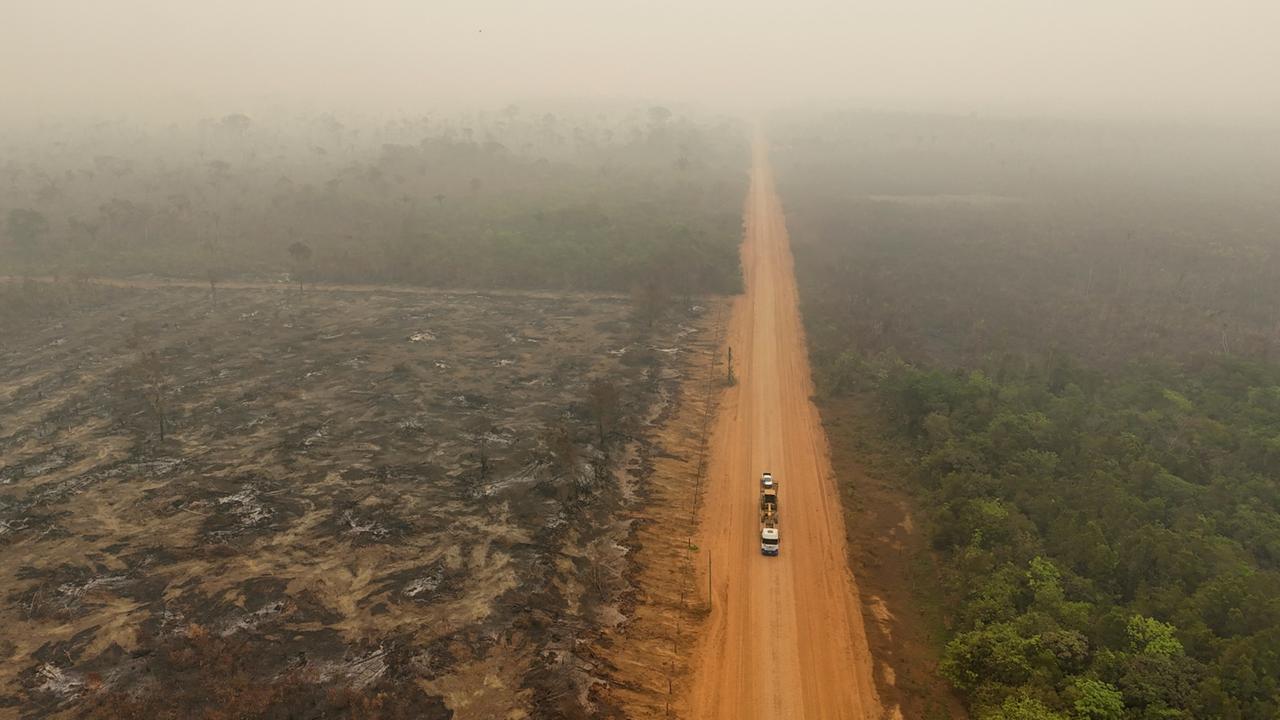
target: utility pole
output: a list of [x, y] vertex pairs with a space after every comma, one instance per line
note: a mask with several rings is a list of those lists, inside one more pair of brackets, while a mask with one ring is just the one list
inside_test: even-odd
[[708, 552], [708, 610], [710, 610], [712, 606], [712, 561], [710, 552]]

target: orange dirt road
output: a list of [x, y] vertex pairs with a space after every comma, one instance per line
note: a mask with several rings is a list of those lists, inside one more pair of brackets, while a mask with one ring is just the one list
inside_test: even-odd
[[[711, 555], [712, 608], [705, 633], [692, 664], [695, 672], [688, 702], [690, 718], [797, 720], [803, 718], [881, 718], [857, 588], [848, 565], [842, 508], [830, 465], [826, 438], [811, 397], [813, 388], [783, 212], [774, 187], [765, 144], [755, 141], [752, 178], [746, 205], [746, 236], [741, 252], [747, 291], [735, 301], [728, 333], [738, 384], [727, 392], [713, 427], [700, 545]], [[779, 484], [780, 556], [770, 558], [760, 553], [758, 502], [760, 473], [771, 470]]]

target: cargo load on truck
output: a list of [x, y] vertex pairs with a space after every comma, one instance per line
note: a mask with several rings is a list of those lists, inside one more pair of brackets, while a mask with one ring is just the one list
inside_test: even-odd
[[761, 551], [763, 555], [775, 556], [779, 554], [779, 533], [778, 494], [777, 487], [771, 483], [771, 487], [762, 487], [760, 494], [761, 532]]

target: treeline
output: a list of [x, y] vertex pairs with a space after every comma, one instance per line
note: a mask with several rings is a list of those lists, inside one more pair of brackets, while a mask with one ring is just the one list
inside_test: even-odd
[[1057, 362], [999, 381], [984, 375], [848, 358], [893, 425], [916, 451], [916, 479], [930, 516], [934, 546], [947, 559], [949, 591], [957, 601], [951, 639], [942, 658], [944, 674], [990, 717], [1027, 717], [1025, 707], [1036, 703], [1046, 710], [1030, 717], [1113, 718], [1272, 718], [1280, 706], [1280, 490], [1273, 480], [1280, 467], [1280, 367], [1223, 357], [1189, 368], [1137, 364], [1110, 378]]
[[44, 324], [58, 322], [69, 316], [106, 303], [126, 293], [126, 290], [107, 287], [79, 280], [63, 278], [53, 282], [45, 282], [28, 279], [20, 280], [0, 280], [0, 333], [12, 333], [35, 324]]
[[1002, 364], [1021, 364], [1058, 348], [1096, 365], [1119, 365], [1134, 357], [1222, 352], [1262, 359], [1280, 356], [1280, 215], [1272, 198], [1280, 189], [1280, 163], [1275, 140], [1241, 134], [973, 119], [903, 117], [854, 114], [775, 130], [775, 162], [801, 274], [813, 288], [804, 298], [819, 318], [840, 318], [833, 330], [865, 351], [893, 350], [907, 359], [981, 367], [995, 373]]
[[378, 282], [454, 286], [629, 291], [641, 284], [656, 284], [669, 293], [732, 292], [739, 286], [737, 256], [747, 151], [740, 131], [725, 121], [691, 119], [659, 106], [615, 115], [560, 116], [510, 107], [495, 113], [444, 118], [420, 117], [349, 126], [331, 116], [259, 121], [237, 114], [191, 126], [150, 129], [110, 123], [84, 127], [50, 127], [7, 138], [0, 207], [4, 222], [0, 261], [9, 273], [159, 274], [212, 280], [273, 277], [332, 282]]
[[[1223, 718], [1257, 720], [1280, 717], [1280, 491], [1280, 365], [1274, 361], [1278, 213], [1256, 199], [1280, 174], [1280, 164], [1250, 166], [1260, 186], [1234, 197], [1211, 185], [1234, 176], [1233, 138], [1224, 138], [1221, 166], [1212, 167], [1211, 138], [1197, 156], [1183, 137], [1143, 138], [1147, 155], [1111, 157], [1096, 128], [1048, 127], [1042, 149], [1005, 123], [941, 119], [928, 163], [915, 156], [915, 129], [932, 127], [926, 118], [877, 123], [863, 116], [789, 127], [775, 146], [820, 397], [855, 396], [877, 416], [887, 444], [909, 457], [910, 479], [941, 567], [950, 621], [941, 669], [980, 719]], [[1190, 200], [1199, 184], [1155, 157], [1195, 157], [1211, 166], [1201, 195]], [[849, 402], [830, 402], [822, 410], [836, 433]]]

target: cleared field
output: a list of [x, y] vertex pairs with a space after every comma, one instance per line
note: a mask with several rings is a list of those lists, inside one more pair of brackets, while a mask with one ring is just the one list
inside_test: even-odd
[[[711, 314], [696, 307], [650, 326], [636, 321], [627, 300], [608, 296], [311, 290], [222, 289], [215, 302], [194, 287], [97, 289], [93, 307], [67, 311], [57, 322], [7, 333], [0, 355], [0, 717], [99, 716], [164, 708], [178, 718], [225, 697], [308, 711], [375, 707], [360, 717], [520, 717], [605, 712], [592, 701], [602, 672], [586, 655], [598, 630], [623, 623], [631, 589], [626, 554], [633, 532], [626, 510], [644, 499], [646, 438], [687, 373], [686, 349], [710, 337]], [[201, 672], [216, 660], [227, 673]]]

